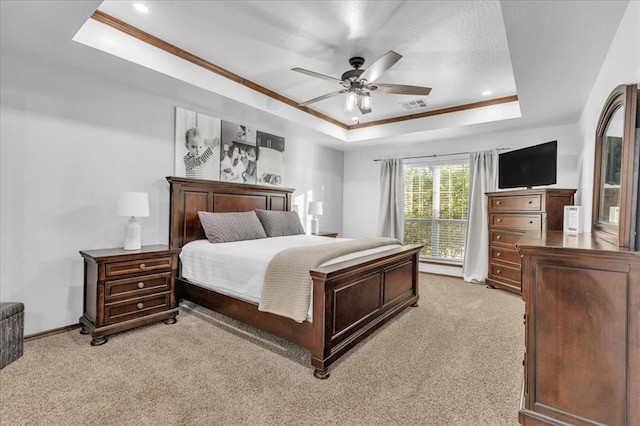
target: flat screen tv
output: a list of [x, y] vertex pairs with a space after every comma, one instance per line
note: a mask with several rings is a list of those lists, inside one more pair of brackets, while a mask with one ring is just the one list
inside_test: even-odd
[[499, 178], [498, 187], [502, 189], [539, 186], [555, 184], [557, 177], [557, 140], [545, 143], [499, 154]]

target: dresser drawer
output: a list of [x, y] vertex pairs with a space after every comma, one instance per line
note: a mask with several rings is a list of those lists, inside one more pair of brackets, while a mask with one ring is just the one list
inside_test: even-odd
[[490, 262], [499, 261], [504, 262], [508, 262], [519, 266], [521, 263], [521, 259], [519, 254], [516, 250], [499, 247], [490, 247]]
[[520, 285], [521, 279], [521, 273], [520, 268], [506, 266], [493, 263], [490, 263], [489, 273], [489, 277], [499, 281], [507, 280]]
[[542, 206], [542, 194], [531, 194], [533, 195], [511, 196], [495, 196], [490, 198], [489, 211], [497, 211], [495, 212], [504, 211], [540, 211]]
[[540, 214], [536, 215], [523, 215], [491, 214], [490, 217], [490, 226], [496, 228], [501, 227], [520, 230], [541, 230], [542, 218]]
[[170, 308], [170, 298], [171, 294], [168, 291], [167, 293], [155, 295], [106, 304], [105, 307], [105, 324], [111, 324], [141, 317], [165, 310]]
[[112, 300], [127, 299], [165, 292], [171, 291], [171, 282], [172, 272], [160, 273], [131, 278], [109, 281], [105, 282], [105, 300], [108, 302]]
[[506, 246], [511, 248], [515, 248], [517, 242], [524, 234], [524, 232], [513, 231], [499, 230], [492, 229], [490, 232], [490, 245]]
[[172, 257], [158, 257], [156, 258], [146, 258], [133, 261], [113, 262], [105, 264], [105, 271], [106, 277], [114, 277], [138, 273], [166, 270], [170, 270], [172, 265]]

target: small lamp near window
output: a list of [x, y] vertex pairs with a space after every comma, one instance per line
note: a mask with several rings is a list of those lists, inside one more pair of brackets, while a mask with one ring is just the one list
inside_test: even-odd
[[322, 216], [323, 212], [323, 203], [318, 201], [311, 201], [308, 205], [308, 209], [307, 214], [311, 217], [310, 222], [310, 233], [315, 234], [319, 233], [319, 224], [317, 216]]
[[130, 218], [128, 223], [125, 228], [124, 250], [137, 250], [141, 248], [141, 226], [136, 220], [137, 217], [149, 217], [149, 202], [147, 193], [135, 192], [125, 192], [120, 195], [117, 211], [117, 216], [125, 216]]

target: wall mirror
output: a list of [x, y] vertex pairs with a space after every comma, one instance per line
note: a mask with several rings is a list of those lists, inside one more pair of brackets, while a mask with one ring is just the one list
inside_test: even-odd
[[640, 152], [636, 139], [636, 124], [638, 85], [622, 85], [614, 89], [606, 101], [600, 116], [596, 132], [595, 161], [593, 196], [593, 235], [622, 247], [634, 250], [638, 249], [636, 230], [637, 226], [638, 200], [638, 156]]

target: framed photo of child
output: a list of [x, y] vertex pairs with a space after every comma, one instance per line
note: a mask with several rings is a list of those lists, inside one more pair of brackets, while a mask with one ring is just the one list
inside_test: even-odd
[[252, 184], [256, 184], [256, 176], [258, 156], [258, 150], [256, 144], [256, 131], [250, 126], [226, 121], [222, 121], [221, 128], [220, 173], [220, 180], [231, 182]]
[[213, 180], [220, 180], [220, 148], [221, 120], [204, 114], [177, 107], [175, 111], [175, 176]]

